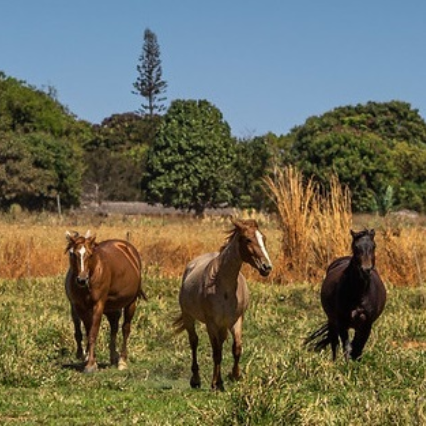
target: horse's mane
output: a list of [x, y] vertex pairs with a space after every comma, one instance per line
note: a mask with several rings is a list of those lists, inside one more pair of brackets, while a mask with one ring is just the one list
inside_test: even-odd
[[226, 236], [225, 241], [219, 250], [221, 252], [227, 247], [234, 237], [238, 232], [238, 228], [236, 227], [234, 227], [234, 229], [226, 231], [227, 235]]
[[[221, 247], [219, 251], [221, 252], [227, 247], [234, 237], [239, 231], [239, 228], [235, 225], [234, 228], [228, 231], [227, 230], [227, 235], [224, 243]], [[241, 221], [242, 222], [248, 227], [258, 228], [257, 222], [253, 219], [250, 219]]]

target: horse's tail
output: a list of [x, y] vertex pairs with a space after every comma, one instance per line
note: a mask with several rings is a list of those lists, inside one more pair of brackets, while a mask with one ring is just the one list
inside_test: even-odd
[[184, 323], [182, 314], [180, 314], [173, 322], [174, 334], [178, 334], [182, 332], [186, 329]]
[[147, 296], [143, 289], [142, 285], [142, 281], [141, 279], [139, 286], [137, 297], [139, 298], [143, 298], [146, 302], [148, 300]]
[[325, 323], [317, 330], [308, 336], [304, 341], [304, 345], [308, 347], [309, 350], [313, 350], [318, 352], [326, 348], [330, 343], [331, 345], [331, 340], [330, 331], [328, 323]]

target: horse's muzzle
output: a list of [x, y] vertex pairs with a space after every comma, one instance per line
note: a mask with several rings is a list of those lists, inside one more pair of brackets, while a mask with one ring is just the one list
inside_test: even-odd
[[260, 268], [259, 267], [259, 272], [261, 276], [265, 277], [269, 275], [272, 270], [272, 265], [268, 264], [262, 264]]
[[365, 275], [368, 276], [370, 276], [373, 270], [374, 270], [374, 266], [373, 265], [371, 266], [366, 267], [362, 266], [361, 268], [361, 272]]
[[85, 277], [78, 276], [76, 279], [77, 285], [78, 283], [81, 287], [85, 287], [88, 286], [89, 281], [89, 277], [87, 276], [83, 276]]

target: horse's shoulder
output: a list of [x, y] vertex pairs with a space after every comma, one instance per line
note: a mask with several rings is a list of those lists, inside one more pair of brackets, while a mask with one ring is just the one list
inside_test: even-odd
[[375, 269], [374, 269], [371, 274], [371, 282], [382, 295], [386, 298], [386, 288], [380, 276], [379, 272]]
[[218, 252], [213, 252], [211, 253], [205, 253], [191, 260], [186, 266], [183, 277], [183, 281], [185, 282], [189, 275], [196, 274], [203, 274], [207, 269], [210, 265], [213, 260], [218, 256]]
[[345, 256], [338, 258], [331, 262], [327, 269], [326, 273], [328, 274], [329, 273], [337, 268], [343, 270], [349, 265], [351, 258], [351, 256]]

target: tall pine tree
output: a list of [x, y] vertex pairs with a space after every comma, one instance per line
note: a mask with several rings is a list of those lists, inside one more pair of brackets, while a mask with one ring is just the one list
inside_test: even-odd
[[156, 35], [151, 30], [146, 29], [144, 33], [144, 43], [137, 67], [138, 75], [136, 82], [133, 85], [135, 89], [134, 94], [140, 95], [147, 100], [147, 104], [142, 102], [140, 112], [147, 114], [152, 117], [157, 113], [164, 111], [166, 107], [163, 103], [166, 99], [164, 95], [167, 87], [167, 82], [162, 79], [162, 69], [160, 55], [160, 50]]

